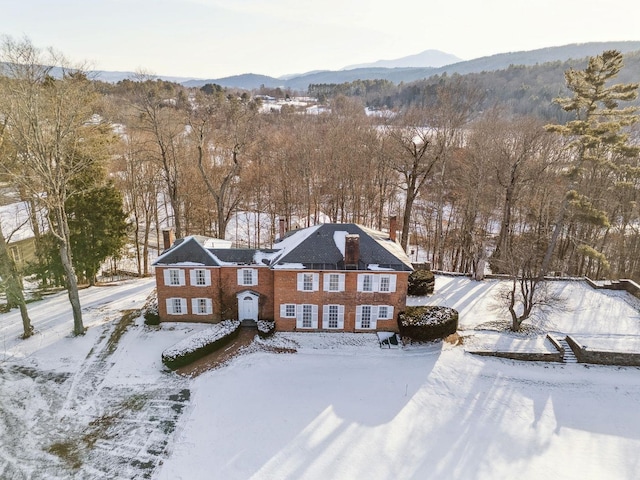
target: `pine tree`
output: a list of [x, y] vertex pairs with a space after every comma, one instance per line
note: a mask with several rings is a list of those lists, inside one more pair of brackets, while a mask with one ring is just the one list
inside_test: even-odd
[[611, 50], [589, 59], [588, 65], [585, 70], [568, 70], [565, 75], [567, 86], [573, 93], [572, 97], [560, 98], [555, 100], [565, 111], [573, 113], [576, 118], [563, 125], [547, 125], [547, 130], [561, 135], [568, 139], [570, 159], [567, 171], [568, 188], [560, 206], [549, 243], [538, 275], [543, 276], [549, 269], [555, 248], [569, 212], [573, 210], [580, 219], [596, 226], [604, 227], [608, 226], [607, 214], [592, 202], [586, 190], [580, 188], [583, 184], [587, 170], [596, 171], [612, 167], [616, 158], [636, 156], [640, 149], [630, 144], [627, 128], [638, 121], [637, 109], [631, 106], [620, 108], [620, 102], [632, 101], [637, 98], [638, 83], [617, 84], [609, 85], [609, 81], [615, 78], [623, 67], [623, 56], [619, 51]]

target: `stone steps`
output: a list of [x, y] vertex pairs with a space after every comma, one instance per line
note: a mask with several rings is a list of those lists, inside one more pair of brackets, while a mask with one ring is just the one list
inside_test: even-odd
[[573, 351], [567, 342], [565, 338], [557, 338], [558, 342], [564, 349], [563, 363], [578, 363], [577, 357], [575, 355]]

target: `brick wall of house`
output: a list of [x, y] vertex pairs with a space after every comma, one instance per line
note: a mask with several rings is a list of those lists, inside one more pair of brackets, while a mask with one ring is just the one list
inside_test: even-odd
[[[277, 331], [296, 331], [296, 318], [285, 318], [281, 316], [280, 305], [287, 304], [310, 304], [318, 306], [318, 330], [323, 330], [322, 321], [322, 305], [344, 305], [344, 331], [356, 333], [356, 305], [388, 305], [394, 307], [393, 318], [386, 320], [378, 320], [376, 330], [397, 331], [397, 314], [405, 307], [408, 278], [409, 272], [386, 272], [384, 273], [396, 275], [396, 287], [395, 292], [357, 292], [357, 279], [359, 274], [373, 272], [353, 271], [303, 271], [309, 273], [317, 273], [319, 280], [318, 290], [311, 292], [298, 290], [298, 275], [302, 270], [276, 270], [274, 277], [274, 312]], [[324, 274], [339, 273], [345, 275], [345, 289], [341, 292], [328, 292], [323, 289], [323, 283]], [[310, 331], [306, 327], [304, 331]]]
[[[259, 319], [273, 320], [273, 271], [265, 267], [220, 267], [156, 266], [156, 278], [159, 314], [161, 321], [182, 322], [218, 322], [225, 319], [235, 319], [238, 315], [238, 306], [237, 293], [244, 291], [250, 291], [258, 294]], [[239, 268], [255, 268], [258, 275], [258, 285], [247, 286], [238, 284], [238, 272]], [[174, 286], [165, 284], [164, 273], [165, 269], [180, 269], [184, 271], [186, 285]], [[197, 315], [193, 310], [191, 302], [192, 298], [207, 298], [212, 300], [212, 314]], [[180, 315], [168, 314], [166, 303], [166, 298], [185, 298], [187, 312]], [[191, 270], [204, 269], [209, 271], [211, 280], [211, 286], [191, 285]]]

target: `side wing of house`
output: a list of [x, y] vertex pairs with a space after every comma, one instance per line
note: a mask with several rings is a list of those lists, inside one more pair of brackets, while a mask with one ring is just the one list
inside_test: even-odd
[[[291, 246], [271, 265], [274, 272], [274, 315], [278, 331], [337, 331], [360, 332], [382, 330], [397, 331], [397, 314], [405, 308], [408, 277], [412, 270], [409, 260], [393, 241], [381, 235], [376, 236], [354, 224], [328, 224], [318, 227], [314, 232], [300, 232], [301, 241], [296, 245], [293, 237], [287, 241]], [[395, 245], [386, 245], [380, 242], [391, 242]]]

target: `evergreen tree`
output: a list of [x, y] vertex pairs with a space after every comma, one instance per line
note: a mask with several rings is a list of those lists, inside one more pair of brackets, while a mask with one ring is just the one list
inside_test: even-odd
[[[639, 83], [632, 83], [608, 85], [608, 82], [617, 76], [623, 66], [623, 56], [619, 51], [611, 50], [590, 58], [586, 69], [579, 71], [571, 69], [564, 73], [567, 85], [573, 96], [554, 100], [566, 111], [573, 113], [575, 118], [563, 125], [555, 124], [546, 126], [548, 131], [557, 133], [567, 138], [570, 157], [567, 173], [568, 187], [559, 209], [549, 244], [542, 262], [539, 275], [543, 276], [549, 269], [554, 251], [570, 211], [580, 220], [588, 222], [595, 226], [607, 227], [609, 221], [605, 212], [597, 207], [588, 194], [589, 185], [585, 185], [586, 172], [594, 172], [614, 166], [616, 159], [637, 156], [639, 148], [630, 144], [627, 128], [637, 122], [636, 108], [631, 106], [621, 108], [618, 103], [636, 100]], [[584, 245], [580, 251], [597, 254], [593, 248]]]

